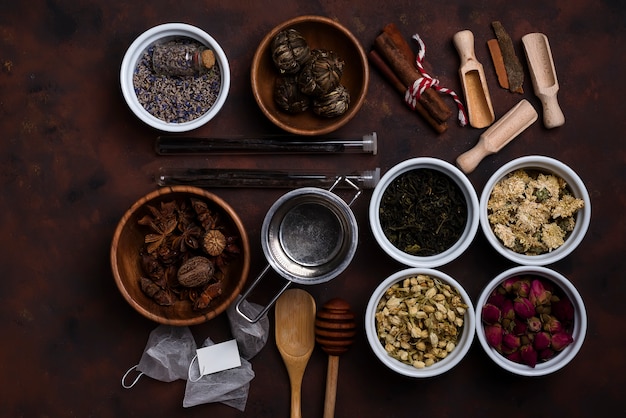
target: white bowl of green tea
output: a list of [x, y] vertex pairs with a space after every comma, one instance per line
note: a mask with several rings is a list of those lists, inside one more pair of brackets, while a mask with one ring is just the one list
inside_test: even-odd
[[569, 167], [560, 161], [546, 156], [531, 155], [515, 159], [504, 165], [492, 175], [484, 187], [480, 200], [480, 225], [485, 236], [494, 249], [509, 260], [518, 264], [538, 266], [552, 264], [571, 254], [582, 241], [589, 227], [591, 215], [591, 204], [589, 195], [581, 178]]
[[451, 262], [460, 256], [469, 246], [475, 237], [479, 223], [478, 211], [479, 204], [476, 192], [467, 177], [455, 166], [445, 161], [429, 157], [418, 157], [401, 162], [386, 172], [377, 185], [373, 192], [369, 208], [369, 221], [374, 236], [379, 245], [388, 255], [405, 265], [414, 267], [435, 268]]
[[[230, 70], [228, 60], [222, 48], [214, 38], [200, 28], [185, 23], [166, 23], [154, 27], [141, 34], [129, 47], [123, 59], [120, 71], [120, 81], [122, 94], [131, 111], [142, 121], [154, 128], [168, 132], [185, 132], [198, 128], [213, 119], [223, 107], [229, 92], [230, 84]], [[214, 64], [210, 66], [200, 66], [197, 74], [188, 74], [184, 71], [180, 72], [161, 72], [153, 63], [156, 47], [166, 46], [164, 53], [158, 56], [172, 63], [170, 69], [177, 68], [174, 64], [182, 64], [178, 68], [189, 70], [199, 62], [192, 51], [203, 50], [210, 51]]]

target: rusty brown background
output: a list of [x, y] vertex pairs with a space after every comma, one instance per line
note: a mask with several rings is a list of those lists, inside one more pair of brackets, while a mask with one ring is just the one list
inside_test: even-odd
[[[224, 109], [212, 122], [193, 133], [202, 136], [241, 135], [254, 136], [280, 133], [258, 110], [249, 87], [249, 69], [256, 45], [275, 24], [304, 13], [333, 17], [351, 30], [368, 50], [382, 26], [393, 21], [407, 37], [418, 32], [427, 44], [426, 60], [443, 85], [460, 92], [459, 58], [450, 38], [458, 31], [469, 28], [476, 37], [476, 55], [485, 68], [497, 117], [525, 97], [539, 110], [527, 72], [523, 96], [499, 89], [485, 42], [494, 37], [490, 23], [499, 19], [513, 38], [518, 56], [523, 57], [521, 37], [528, 32], [544, 32], [550, 40], [561, 88], [559, 99], [567, 120], [564, 126], [550, 131], [537, 122], [498, 154], [487, 158], [469, 178], [479, 194], [488, 177], [503, 163], [528, 153], [552, 156], [568, 164], [584, 179], [592, 199], [592, 222], [585, 240], [572, 255], [550, 267], [566, 275], [579, 289], [589, 313], [589, 329], [581, 352], [565, 369], [544, 378], [520, 378], [504, 372], [488, 359], [477, 342], [460, 365], [440, 378], [410, 380], [388, 372], [369, 350], [363, 330], [363, 312], [370, 294], [382, 279], [401, 268], [378, 248], [367, 225], [368, 192], [353, 205], [361, 233], [355, 260], [341, 276], [326, 284], [307, 288], [319, 305], [335, 296], [348, 300], [357, 314], [359, 334], [351, 350], [341, 358], [336, 411], [337, 417], [477, 416], [520, 417], [621, 415], [626, 412], [623, 396], [626, 383], [625, 243], [625, 171], [626, 8], [619, 0], [437, 1], [294, 1], [286, 2], [153, 0], [149, 2], [66, 0], [0, 2], [0, 385], [0, 415], [9, 417], [85, 417], [212, 416], [287, 417], [289, 410], [288, 377], [272, 339], [252, 363], [256, 374], [244, 414], [220, 404], [182, 408], [184, 381], [165, 383], [145, 379], [128, 391], [120, 386], [121, 375], [139, 359], [154, 324], [140, 316], [121, 297], [114, 284], [108, 259], [112, 233], [125, 210], [137, 199], [156, 187], [153, 177], [160, 166], [201, 165], [220, 167], [356, 169], [388, 168], [411, 156], [432, 156], [451, 162], [476, 143], [481, 131], [452, 124], [445, 134], [438, 136], [402, 103], [396, 92], [373, 69], [366, 103], [356, 118], [333, 136], [353, 138], [375, 130], [379, 136], [379, 154], [323, 157], [159, 157], [152, 151], [157, 132], [138, 121], [125, 105], [119, 89], [119, 68], [126, 49], [145, 29], [166, 22], [187, 22], [208, 31], [223, 46], [232, 66], [232, 88]], [[480, 231], [470, 249], [457, 260], [440, 268], [460, 281], [475, 299], [488, 279], [513, 266], [490, 248]], [[238, 211], [249, 231], [253, 250], [251, 277], [265, 265], [260, 245], [260, 227], [266, 211], [284, 190], [223, 189], [216, 191]], [[303, 385], [304, 417], [322, 416], [327, 357], [317, 347], [308, 366]], [[230, 338], [225, 316], [191, 329], [199, 343], [209, 336], [216, 342]], [[261, 300], [271, 292], [262, 289], [257, 297]]]

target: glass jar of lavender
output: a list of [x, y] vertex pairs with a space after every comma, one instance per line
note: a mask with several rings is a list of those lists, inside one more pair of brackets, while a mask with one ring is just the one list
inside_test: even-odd
[[205, 73], [211, 69], [215, 64], [215, 57], [213, 51], [202, 45], [191, 43], [184, 43], [174, 41], [155, 45], [152, 54], [152, 63], [155, 73], [159, 75], [174, 76], [193, 76]]

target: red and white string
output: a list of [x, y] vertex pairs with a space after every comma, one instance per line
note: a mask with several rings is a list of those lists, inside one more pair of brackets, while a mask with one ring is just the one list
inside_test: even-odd
[[428, 88], [432, 88], [441, 93], [450, 95], [456, 104], [458, 109], [458, 119], [461, 126], [465, 126], [467, 123], [467, 118], [465, 108], [458, 96], [454, 91], [448, 88], [440, 86], [439, 81], [430, 76], [425, 70], [423, 66], [423, 62], [426, 50], [424, 43], [417, 33], [411, 38], [417, 41], [420, 47], [416, 57], [416, 63], [418, 71], [422, 77], [414, 81], [414, 82], [407, 90], [405, 94], [405, 100], [411, 109], [415, 110], [416, 105], [422, 95]]

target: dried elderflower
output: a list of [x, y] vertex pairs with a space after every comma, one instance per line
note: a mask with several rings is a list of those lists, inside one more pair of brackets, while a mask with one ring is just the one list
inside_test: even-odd
[[391, 286], [383, 295], [377, 306], [375, 317], [377, 334], [380, 341], [389, 355], [404, 363], [419, 368], [427, 367], [444, 358], [455, 349], [464, 324], [464, 316], [468, 306], [463, 302], [458, 290], [436, 278], [425, 275], [417, 275], [405, 279]]
[[495, 185], [487, 204], [488, 218], [495, 235], [501, 240], [506, 247], [521, 254], [532, 255], [542, 254], [554, 250], [563, 244], [575, 226], [575, 215], [584, 205], [584, 201], [571, 195], [566, 183], [563, 179], [553, 174], [533, 173], [520, 169], [509, 174]]

